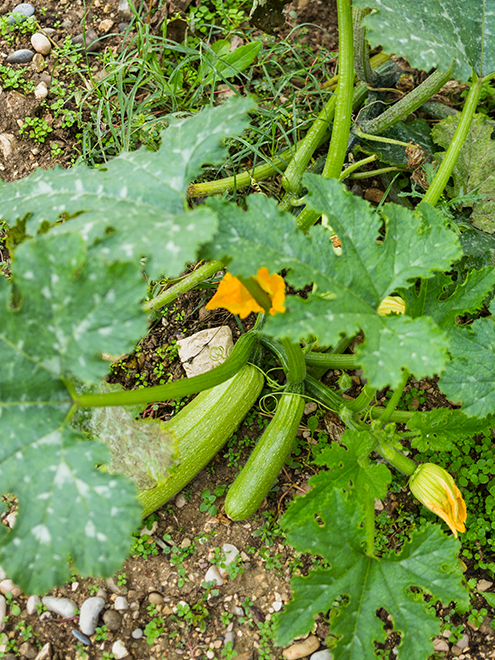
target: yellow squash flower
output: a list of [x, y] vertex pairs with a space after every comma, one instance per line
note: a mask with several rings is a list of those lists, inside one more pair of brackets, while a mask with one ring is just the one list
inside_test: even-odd
[[412, 494], [424, 505], [445, 521], [457, 539], [458, 532], [465, 532], [466, 506], [461, 494], [452, 477], [446, 470], [439, 466], [431, 463], [426, 463], [418, 466], [414, 473], [410, 478], [409, 485]]
[[378, 314], [384, 316], [391, 314], [389, 313], [404, 314], [405, 312], [405, 302], [401, 297], [397, 296], [386, 296], [382, 301], [379, 306], [377, 310]]
[[[264, 312], [264, 310], [238, 278], [227, 272], [220, 283], [216, 293], [208, 303], [206, 309], [224, 308], [244, 319], [252, 312]], [[283, 304], [285, 300], [285, 283], [282, 277], [277, 274], [270, 275], [267, 267], [262, 267], [257, 271], [257, 275], [253, 278], [264, 292], [269, 296], [271, 304], [269, 312], [272, 316], [278, 312], [286, 312]]]

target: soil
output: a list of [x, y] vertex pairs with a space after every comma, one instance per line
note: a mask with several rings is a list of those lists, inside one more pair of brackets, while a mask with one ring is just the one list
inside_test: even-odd
[[[1, 647], [6, 657], [49, 658], [53, 660], [102, 659], [109, 656], [116, 641], [120, 640], [131, 658], [142, 660], [231, 657], [225, 642], [232, 639], [238, 660], [274, 659], [281, 657], [281, 650], [272, 646], [267, 634], [271, 614], [290, 599], [290, 575], [307, 571], [309, 557], [296, 558], [278, 530], [276, 519], [294, 493], [307, 491], [307, 481], [315, 471], [310, 462], [312, 444], [305, 417], [298, 433], [301, 440], [297, 464], [283, 469], [275, 488], [252, 520], [234, 524], [222, 512], [223, 495], [216, 498], [217, 511], [201, 511], [202, 493], [232, 483], [262, 427], [266, 416], [258, 412], [236, 432], [240, 447], [232, 442], [179, 496], [160, 509], [141, 537], [140, 549], [126, 561], [119, 575], [110, 580], [74, 577], [68, 585], [52, 590], [51, 595], [71, 598], [79, 606], [99, 589], [110, 611], [119, 595], [125, 596], [128, 603], [116, 630], [103, 630], [91, 639], [91, 646], [77, 646], [72, 631], [77, 628], [77, 620], [63, 620], [55, 614], [27, 614], [25, 594], [15, 598], [21, 613], [10, 610], [4, 631], [17, 646], [17, 653]], [[38, 167], [69, 166], [78, 143], [77, 128], [62, 126], [39, 101], [14, 89], [0, 91], [0, 134], [10, 136], [0, 144], [0, 176], [5, 182], [23, 178]], [[130, 388], [184, 375], [174, 349], [176, 340], [213, 326], [230, 325], [235, 341], [241, 332], [233, 316], [223, 311], [208, 312], [204, 305], [211, 292], [189, 292], [178, 301], [172, 314], [156, 319], [134, 355], [124, 357], [114, 367], [111, 379]], [[118, 47], [122, 37], [111, 33], [127, 17], [118, 11], [118, 0], [95, 0], [84, 12], [82, 2], [31, 0], [42, 27], [56, 27], [54, 42], [80, 33], [82, 17], [98, 31], [101, 21], [109, 19], [115, 24], [103, 46]], [[335, 49], [338, 44], [335, 2], [300, 0], [291, 7], [298, 15], [290, 23], [309, 24], [303, 38], [315, 48]], [[201, 585], [216, 553], [226, 542], [239, 550], [238, 575], [227, 576], [223, 585], [207, 590]], [[470, 644], [459, 657], [476, 660], [495, 656], [494, 636], [487, 617], [480, 626], [464, 625]], [[43, 144], [19, 137], [19, 125], [28, 117], [44, 117], [53, 130]], [[53, 68], [49, 57], [38, 72], [29, 65], [13, 65], [24, 70], [26, 79], [37, 85]], [[429, 394], [426, 402], [417, 404], [423, 410], [447, 404], [433, 383], [421, 382]], [[326, 430], [332, 439], [337, 441], [343, 430], [342, 424], [330, 414], [321, 421], [321, 431]], [[417, 507], [405, 493], [391, 494], [383, 504], [385, 512], [394, 519], [398, 500]], [[173, 401], [167, 401], [147, 413], [166, 421], [177, 410]], [[329, 630], [323, 619], [318, 618], [313, 629], [322, 650]], [[11, 46], [0, 39], [0, 55], [30, 46], [27, 36]], [[347, 395], [355, 397], [361, 388], [360, 374], [351, 373], [354, 385]], [[0, 16], [10, 11], [18, 2], [9, 0], [0, 4]], [[162, 619], [163, 631], [153, 639], [153, 620]], [[63, 153], [52, 158], [53, 144], [61, 145]], [[453, 614], [453, 624], [466, 624], [467, 619]], [[328, 382], [335, 382], [341, 372], [327, 373]], [[367, 184], [380, 196], [380, 181]], [[387, 648], [391, 649], [397, 641], [392, 633]], [[248, 317], [242, 329], [247, 330], [254, 320]], [[138, 630], [145, 632], [139, 640], [131, 634]], [[88, 56], [98, 70], [96, 57], [89, 52]], [[291, 25], [285, 26], [279, 34], [289, 33]], [[65, 21], [72, 21], [65, 29], [59, 26]]]

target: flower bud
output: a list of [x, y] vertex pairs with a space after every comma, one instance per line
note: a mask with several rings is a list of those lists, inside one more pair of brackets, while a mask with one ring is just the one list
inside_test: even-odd
[[446, 470], [439, 466], [431, 463], [426, 463], [418, 466], [414, 473], [410, 478], [409, 485], [412, 494], [424, 505], [445, 521], [457, 539], [458, 532], [465, 532], [466, 506], [461, 494], [452, 477]]
[[406, 306], [404, 300], [399, 296], [386, 296], [382, 301], [379, 306], [377, 310], [378, 314], [384, 316], [391, 314], [389, 313], [401, 314], [405, 313]]

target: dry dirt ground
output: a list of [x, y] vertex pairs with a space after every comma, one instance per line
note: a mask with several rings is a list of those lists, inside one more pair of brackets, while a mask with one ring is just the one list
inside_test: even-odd
[[[92, 660], [125, 657], [147, 660], [198, 658], [232, 658], [236, 654], [237, 660], [277, 659], [283, 650], [275, 648], [270, 641], [271, 615], [290, 599], [290, 576], [307, 570], [311, 559], [296, 556], [280, 535], [275, 518], [295, 492], [304, 492], [309, 477], [316, 472], [311, 462], [314, 445], [303, 418], [294, 465], [283, 470], [276, 486], [256, 516], [244, 523], [232, 523], [222, 513], [223, 494], [207, 502], [203, 491], [222, 493], [235, 477], [267, 419], [256, 409], [216, 459], [175, 499], [164, 505], [148, 523], [148, 529], [137, 535], [133, 552], [118, 575], [109, 580], [74, 577], [70, 583], [53, 591], [50, 595], [72, 599], [79, 608], [87, 598], [97, 595], [105, 599], [105, 607], [90, 645], [79, 644], [73, 633], [78, 627], [78, 616], [67, 619], [47, 611], [27, 612], [27, 594], [18, 594], [8, 607], [1, 653], [5, 658], [68, 660], [88, 658]], [[13, 88], [0, 91], [0, 135], [5, 136], [0, 142], [0, 177], [8, 182], [25, 176], [38, 167], [68, 166], [78, 152], [77, 127], [66, 127], [32, 93], [24, 94]], [[162, 377], [178, 378], [183, 372], [175, 353], [176, 340], [206, 328], [229, 324], [235, 337], [240, 333], [234, 318], [225, 312], [206, 312], [204, 305], [211, 292], [194, 292], [183, 297], [169, 316], [157, 319], [135, 353], [115, 366], [112, 379], [131, 387], [144, 383], [157, 384]], [[117, 25], [128, 18], [118, 10], [119, 0], [97, 0], [85, 9], [80, 1], [31, 0], [41, 27], [54, 28], [53, 41], [61, 44], [66, 36], [80, 35], [82, 18], [103, 37], [102, 20], [113, 22], [102, 48], [120, 46]], [[305, 38], [315, 47], [335, 47], [337, 34], [334, 2], [301, 0], [297, 22], [312, 23]], [[495, 647], [488, 617], [480, 628], [465, 626], [470, 644], [459, 657], [476, 660], [490, 656]], [[56, 63], [51, 55], [42, 62], [12, 66], [13, 71], [23, 68], [25, 80], [34, 82], [34, 88], [45, 79], [49, 87]], [[208, 569], [215, 565], [221, 568], [225, 543], [235, 547], [239, 554], [220, 584], [206, 588], [203, 584]], [[51, 130], [42, 144], [19, 136], [19, 128], [27, 117], [43, 117]], [[326, 624], [322, 617], [315, 624], [311, 652], [325, 649]], [[0, 64], [14, 49], [30, 47], [28, 36], [11, 46], [0, 38]], [[327, 416], [319, 427], [335, 440], [343, 430], [337, 421]], [[173, 402], [162, 402], [152, 414], [166, 420], [176, 409]], [[436, 406], [438, 394], [432, 383], [423, 383], [430, 393], [424, 408]], [[394, 519], [398, 495], [393, 495], [383, 504], [386, 514]], [[0, 16], [9, 12], [18, 3], [8, 0], [0, 4]], [[87, 55], [96, 73], [100, 65], [94, 54]], [[360, 378], [354, 373], [353, 396], [359, 392]], [[64, 86], [71, 74], [61, 72], [59, 82]], [[327, 375], [330, 380], [336, 380], [338, 372]], [[66, 109], [75, 109], [68, 100]], [[409, 507], [415, 507], [405, 495]]]

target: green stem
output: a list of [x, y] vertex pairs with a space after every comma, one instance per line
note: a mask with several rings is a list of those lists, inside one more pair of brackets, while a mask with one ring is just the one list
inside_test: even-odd
[[[372, 154], [372, 155], [368, 157], [354, 163], [348, 167], [340, 174], [339, 179], [341, 181], [348, 177], [356, 170], [363, 166], [372, 162], [376, 161], [377, 157], [376, 154]], [[375, 172], [365, 172], [364, 174], [370, 176], [375, 174]]]
[[355, 369], [357, 365], [357, 359], [356, 355], [346, 354], [345, 355], [322, 352], [311, 351], [305, 355], [306, 366], [313, 367], [325, 368], [326, 371], [331, 368], [338, 369]]
[[366, 30], [362, 23], [365, 16], [369, 13], [369, 9], [364, 9], [352, 7], [353, 33], [354, 59], [354, 66], [357, 77], [363, 82], [372, 87], [376, 86], [377, 76], [371, 69], [368, 50], [368, 43], [366, 39]]
[[[391, 415], [388, 421], [398, 423], [407, 424], [411, 417], [417, 413], [410, 411], [401, 411], [395, 410]], [[378, 406], [374, 406], [370, 408], [369, 413], [372, 419], [380, 419], [382, 416], [385, 408]]]
[[365, 495], [365, 520], [366, 542], [366, 554], [370, 557], [374, 556], [375, 525], [374, 498], [368, 491]]
[[366, 383], [359, 395], [352, 401], [348, 401], [345, 405], [352, 411], [356, 413], [360, 413], [366, 409], [374, 398], [376, 394], [376, 388], [372, 387], [367, 384]]
[[287, 338], [282, 338], [280, 342], [284, 350], [287, 357], [287, 371], [286, 369], [287, 383], [293, 385], [302, 383], [306, 376], [306, 365], [303, 352], [300, 345]]
[[336, 92], [337, 98], [335, 108], [335, 114], [330, 145], [323, 173], [324, 178], [339, 178], [346, 155], [352, 118], [353, 90], [354, 85], [353, 36], [352, 10], [350, 0], [337, 0], [337, 6], [339, 33], [339, 51], [338, 66], [339, 78]]
[[383, 428], [390, 419], [391, 415], [395, 410], [399, 402], [409, 377], [409, 373], [407, 369], [404, 369], [402, 379], [398, 387], [397, 387], [387, 405], [383, 414], [380, 418], [380, 426]]
[[148, 313], [156, 311], [175, 300], [178, 296], [189, 291], [209, 277], [213, 276], [217, 272], [223, 268], [223, 264], [219, 261], [212, 261], [205, 264], [186, 276], [174, 285], [162, 292], [152, 299], [143, 304], [143, 312]]
[[354, 180], [364, 179], [395, 171], [401, 172], [407, 171], [407, 169], [403, 167], [394, 167], [390, 166], [392, 167], [387, 167], [375, 169], [370, 171], [361, 172], [350, 175], [349, 179], [350, 178]]
[[103, 394], [87, 394], [72, 397], [74, 405], [82, 407], [96, 407], [134, 405], [181, 398], [213, 387], [233, 377], [247, 362], [259, 338], [259, 332], [252, 331], [240, 336], [230, 356], [225, 362], [208, 372], [189, 378], [164, 385], [137, 390], [125, 391]]
[[386, 441], [380, 441], [375, 448], [375, 451], [379, 454], [389, 463], [397, 469], [407, 475], [412, 475], [415, 471], [418, 465], [411, 459], [410, 459], [401, 452], [396, 450], [391, 444]]
[[361, 129], [366, 133], [372, 135], [379, 134], [391, 127], [414, 112], [450, 80], [452, 73], [452, 67], [446, 72], [436, 71], [432, 74], [422, 83], [408, 94], [402, 97], [399, 101], [373, 120], [363, 122]]
[[402, 141], [397, 140], [367, 133], [363, 132], [359, 126], [356, 126], [354, 130], [356, 135], [360, 138], [365, 139], [372, 141], [378, 142], [395, 145], [407, 147], [411, 146], [410, 143], [406, 143]]
[[482, 82], [473, 70], [473, 75], [472, 84], [464, 105], [459, 122], [452, 139], [434, 178], [422, 201], [434, 206], [437, 204], [446, 186], [453, 171], [463, 145], [466, 139], [477, 107], [481, 92], [481, 88]]

